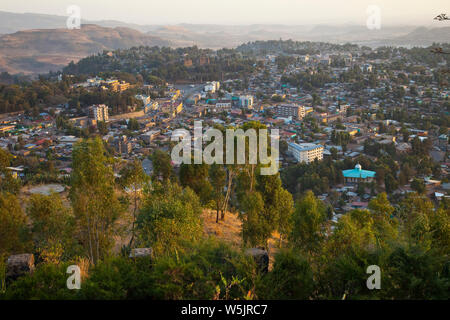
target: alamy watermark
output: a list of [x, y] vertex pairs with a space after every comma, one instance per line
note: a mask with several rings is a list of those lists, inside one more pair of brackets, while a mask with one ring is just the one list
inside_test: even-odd
[[368, 289], [370, 290], [377, 289], [381, 289], [381, 270], [379, 266], [375, 265], [370, 265], [369, 267], [368, 265], [366, 272], [367, 274], [371, 274], [367, 280], [366, 283]]
[[76, 29], [80, 29], [81, 27], [81, 8], [76, 5], [72, 5], [68, 7], [66, 11], [68, 15], [69, 15], [67, 21], [66, 19], [66, 24], [67, 28], [71, 30]]
[[366, 10], [366, 12], [368, 15], [368, 17], [366, 21], [366, 25], [369, 30], [380, 30], [381, 28], [381, 8], [377, 5], [369, 5]]
[[[273, 175], [277, 173], [279, 169], [279, 129], [272, 129], [270, 136], [267, 129], [255, 129], [251, 128], [244, 131], [243, 129], [225, 129], [225, 140], [221, 130], [210, 128], [203, 133], [202, 121], [194, 121], [193, 153], [192, 150], [192, 138], [190, 132], [184, 129], [178, 129], [173, 132], [171, 140], [178, 143], [172, 150], [171, 155], [172, 161], [176, 164], [227, 164], [229, 165], [236, 164], [240, 165], [249, 164], [253, 165], [262, 164], [261, 175]], [[203, 149], [203, 142], [210, 143]]]
[[66, 273], [70, 275], [66, 282], [67, 288], [70, 290], [80, 290], [81, 288], [81, 270], [79, 266], [75, 265], [70, 265], [67, 269]]

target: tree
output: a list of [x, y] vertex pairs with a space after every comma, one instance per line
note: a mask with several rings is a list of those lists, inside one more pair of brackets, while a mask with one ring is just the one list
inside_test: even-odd
[[70, 197], [75, 216], [80, 229], [80, 235], [86, 254], [90, 261], [94, 264], [108, 255], [114, 243], [113, 237], [117, 232], [117, 221], [123, 210], [116, 195], [113, 171], [106, 153], [102, 140], [98, 137], [94, 139], [84, 140], [74, 146], [73, 153], [73, 169], [71, 179], [71, 184]]
[[143, 205], [137, 220], [137, 241], [139, 245], [147, 246], [151, 246], [155, 252], [160, 254], [182, 248], [183, 244], [191, 242], [201, 238], [203, 230], [200, 216], [202, 212], [202, 208], [198, 196], [189, 188], [184, 189], [174, 183], [168, 181], [164, 184], [157, 182], [153, 184], [152, 190], [148, 190], [144, 196]]
[[22, 253], [22, 250], [27, 247], [28, 234], [27, 221], [26, 217], [22, 210], [18, 200], [16, 196], [8, 193], [0, 193], [0, 256], [18, 253]]
[[280, 235], [280, 248], [282, 245], [283, 238], [287, 237], [290, 233], [292, 229], [292, 215], [294, 208], [294, 204], [292, 196], [288, 191], [282, 188], [278, 188], [275, 192], [274, 196], [275, 200], [274, 202], [277, 213], [277, 229]]
[[189, 187], [196, 192], [196, 193], [200, 198], [202, 204], [206, 204], [211, 198], [213, 190], [212, 186], [209, 180], [209, 166], [206, 164], [186, 164], [182, 163], [180, 167], [179, 178], [180, 178], [180, 182], [183, 187]]
[[276, 254], [273, 269], [263, 280], [264, 287], [263, 292], [263, 297], [258, 298], [273, 300], [273, 299], [288, 300], [307, 300], [312, 294], [314, 286], [313, 274], [310, 266], [307, 260], [300, 253], [290, 248], [290, 250], [282, 250]]
[[259, 192], [254, 191], [252, 192], [247, 192], [246, 196], [242, 200], [241, 207], [242, 213], [241, 211], [240, 217], [243, 222], [242, 228], [242, 232], [244, 245], [248, 245], [251, 247], [262, 246], [267, 248], [267, 239], [268, 241], [267, 232], [268, 226], [265, 224], [263, 212], [264, 212], [264, 202], [262, 196]]
[[133, 131], [138, 131], [140, 127], [139, 128], [139, 123], [136, 119], [132, 118], [133, 119], [129, 119], [127, 126], [128, 130]]
[[14, 194], [19, 194], [21, 184], [19, 180], [13, 177], [10, 170], [7, 168], [10, 166], [12, 157], [5, 149], [0, 148], [0, 192], [6, 192]]
[[132, 219], [133, 217], [131, 232], [132, 233], [129, 245], [131, 247], [133, 243], [135, 236], [135, 227], [138, 209], [139, 209], [141, 196], [143, 192], [144, 187], [146, 187], [149, 182], [149, 178], [144, 171], [142, 164], [138, 159], [134, 159], [134, 160], [126, 165], [120, 172], [120, 176], [119, 183], [126, 192], [132, 197], [133, 206]]
[[224, 201], [225, 200], [224, 193], [224, 189], [226, 185], [226, 181], [227, 175], [225, 170], [222, 165], [214, 164], [210, 166], [210, 171], [209, 175], [211, 184], [213, 188], [213, 198], [215, 202], [216, 212], [216, 223], [220, 222], [219, 221], [219, 215], [220, 211], [223, 207]]
[[387, 174], [385, 177], [385, 187], [386, 191], [388, 194], [392, 194], [398, 187], [398, 184], [396, 180], [392, 174]]
[[164, 181], [166, 181], [173, 178], [173, 173], [172, 162], [170, 157], [167, 153], [159, 149], [155, 151], [151, 157], [151, 159], [153, 163], [154, 173], [154, 177], [159, 178], [160, 178]]
[[421, 179], [414, 178], [410, 185], [412, 189], [418, 193], [418, 194], [422, 194], [425, 193], [426, 189], [426, 187], [425, 182]]
[[264, 215], [265, 229], [267, 233], [265, 238], [269, 239], [273, 231], [278, 230], [280, 234], [280, 246], [281, 246], [283, 237], [287, 235], [290, 232], [292, 224], [293, 201], [292, 196], [287, 190], [283, 189], [279, 173], [274, 175], [257, 175], [257, 181], [256, 188], [262, 195], [264, 203], [264, 210], [260, 215]]
[[59, 263], [62, 259], [66, 260], [75, 254], [75, 228], [73, 216], [68, 208], [63, 205], [61, 198], [56, 193], [48, 196], [36, 194], [30, 197], [27, 208], [27, 214], [32, 222], [31, 228], [34, 244], [37, 251], [45, 262]]
[[309, 253], [317, 251], [325, 236], [324, 231], [324, 224], [326, 220], [326, 215], [325, 208], [322, 202], [314, 196], [313, 191], [307, 191], [303, 198], [297, 203], [293, 216], [293, 226], [290, 238], [291, 243], [296, 247]]
[[107, 123], [103, 121], [99, 121], [97, 125], [98, 130], [101, 135], [105, 135], [108, 134], [109, 130], [108, 125]]

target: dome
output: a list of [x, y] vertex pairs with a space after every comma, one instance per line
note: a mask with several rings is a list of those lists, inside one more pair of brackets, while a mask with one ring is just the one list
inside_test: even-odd
[[362, 170], [362, 166], [359, 164], [358, 163], [355, 167], [355, 169], [361, 171]]

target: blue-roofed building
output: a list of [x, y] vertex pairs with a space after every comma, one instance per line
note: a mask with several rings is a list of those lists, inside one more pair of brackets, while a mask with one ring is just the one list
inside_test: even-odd
[[354, 169], [347, 170], [343, 170], [343, 175], [346, 183], [372, 182], [376, 176], [376, 172], [367, 170], [363, 170], [361, 165], [357, 164]]

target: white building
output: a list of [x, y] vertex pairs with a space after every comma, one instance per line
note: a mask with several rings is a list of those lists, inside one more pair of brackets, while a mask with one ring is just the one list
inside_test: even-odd
[[364, 64], [360, 66], [361, 71], [365, 73], [371, 73], [373, 70], [373, 66], [370, 64]]
[[151, 103], [151, 97], [146, 95], [139, 95], [141, 94], [135, 96], [135, 97], [143, 102], [144, 106], [145, 106]]
[[214, 82], [209, 82], [205, 85], [204, 90], [206, 92], [214, 93], [220, 89], [220, 82], [216, 81], [212, 81]]
[[319, 161], [323, 159], [323, 154], [324, 148], [322, 145], [318, 145], [310, 143], [304, 143], [300, 144], [292, 143], [288, 143], [288, 150], [294, 157], [298, 162], [302, 162], [309, 163], [313, 162], [316, 158]]
[[205, 84], [204, 91], [206, 92], [215, 93], [216, 90], [214, 85], [212, 84], [207, 84], [206, 86]]

